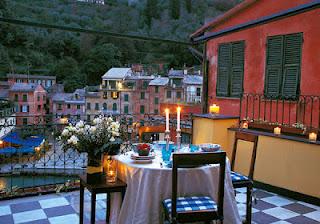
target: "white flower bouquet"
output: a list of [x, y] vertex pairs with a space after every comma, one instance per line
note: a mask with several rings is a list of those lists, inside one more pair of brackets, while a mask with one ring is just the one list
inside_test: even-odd
[[74, 125], [70, 124], [64, 128], [59, 138], [65, 150], [71, 148], [75, 149], [79, 152], [88, 152], [86, 153], [96, 155], [102, 153], [107, 153], [110, 155], [115, 155], [119, 153], [119, 149], [122, 142], [121, 136], [121, 132], [120, 123], [114, 120], [110, 117], [99, 116], [93, 120], [92, 124], [87, 124], [82, 121], [80, 121]]

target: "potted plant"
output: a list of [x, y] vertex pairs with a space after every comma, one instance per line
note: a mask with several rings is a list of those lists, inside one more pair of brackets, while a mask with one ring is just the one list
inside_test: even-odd
[[120, 123], [114, 120], [110, 117], [99, 116], [93, 120], [92, 124], [87, 124], [83, 121], [80, 121], [74, 125], [70, 124], [64, 128], [59, 138], [64, 150], [67, 150], [71, 148], [76, 150], [80, 153], [87, 153], [88, 162], [87, 165], [87, 178], [93, 181], [100, 177], [102, 173], [103, 169], [102, 162], [103, 154], [106, 153], [110, 156], [118, 154], [120, 150], [120, 146], [122, 142], [121, 136], [121, 132]]

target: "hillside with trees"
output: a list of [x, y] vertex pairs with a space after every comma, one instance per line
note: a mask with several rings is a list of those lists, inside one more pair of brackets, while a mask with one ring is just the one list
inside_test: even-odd
[[[152, 72], [164, 72], [157, 65], [162, 64], [164, 68], [190, 66], [198, 63], [190, 53], [186, 46], [175, 44], [112, 38], [108, 36], [71, 32], [59, 30], [9, 24], [0, 22], [0, 77], [4, 78], [7, 72], [38, 74], [51, 74], [57, 76], [58, 82], [64, 83], [67, 91], [72, 91], [76, 88], [86, 85], [95, 85], [100, 82], [100, 78], [111, 66], [123, 66], [134, 63], [141, 63], [153, 68]], [[188, 41], [189, 35], [202, 25], [206, 20], [211, 19], [224, 12], [240, 2], [240, 0], [130, 0], [105, 0], [105, 5], [88, 3], [71, 0], [0, 0], [0, 17], [78, 28], [119, 33], [145, 36], [183, 41]]]

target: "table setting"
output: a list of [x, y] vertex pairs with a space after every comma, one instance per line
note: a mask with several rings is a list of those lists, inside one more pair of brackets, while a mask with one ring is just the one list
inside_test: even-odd
[[[120, 194], [113, 194], [111, 197], [111, 223], [129, 223], [133, 224], [140, 223], [163, 223], [163, 213], [161, 203], [163, 199], [170, 197], [171, 193], [171, 189], [172, 167], [171, 168], [172, 153], [209, 152], [221, 150], [218, 144], [204, 144], [200, 145], [182, 144], [178, 149], [178, 145], [172, 142], [161, 141], [157, 141], [152, 143], [137, 143], [132, 146], [132, 150], [116, 157], [118, 166], [117, 170], [119, 179], [127, 183], [127, 190], [122, 205]], [[212, 198], [216, 198], [219, 167], [214, 165], [208, 165], [194, 168], [184, 168], [179, 170], [180, 179], [179, 180], [179, 191], [181, 195], [204, 194], [210, 194]], [[230, 175], [230, 168], [229, 161], [227, 161], [225, 184], [225, 197], [224, 201], [225, 217], [225, 223], [241, 223], [236, 203]]]

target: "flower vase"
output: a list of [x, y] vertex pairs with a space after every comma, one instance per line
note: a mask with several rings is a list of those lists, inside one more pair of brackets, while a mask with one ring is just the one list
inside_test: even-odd
[[96, 155], [93, 153], [88, 153], [88, 158], [87, 169], [86, 174], [87, 172], [87, 182], [89, 183], [93, 183], [98, 182], [103, 174], [102, 158], [102, 154], [100, 153], [96, 154]]

